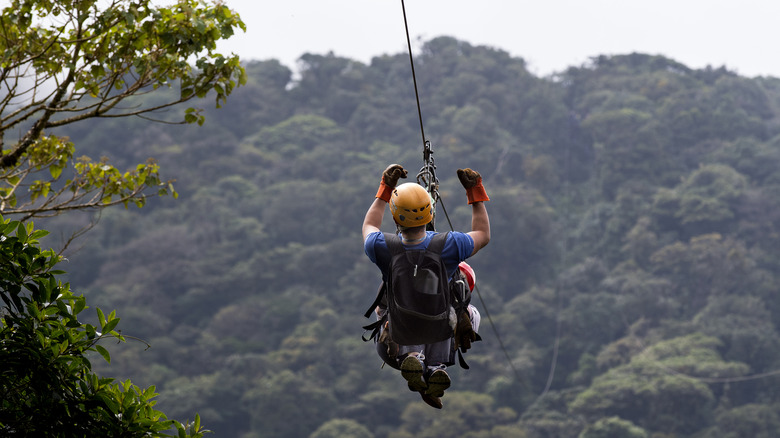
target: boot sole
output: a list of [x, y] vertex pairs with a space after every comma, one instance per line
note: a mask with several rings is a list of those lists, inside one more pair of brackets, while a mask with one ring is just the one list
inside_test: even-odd
[[451, 386], [451, 380], [448, 374], [443, 370], [435, 370], [430, 376], [428, 380], [428, 389], [426, 390], [426, 394], [435, 397], [441, 397], [444, 395], [444, 391]]
[[423, 365], [417, 357], [411, 356], [407, 356], [402, 362], [400, 366], [402, 377], [408, 382], [408, 386], [411, 391], [420, 392], [425, 392], [428, 386], [423, 379]]

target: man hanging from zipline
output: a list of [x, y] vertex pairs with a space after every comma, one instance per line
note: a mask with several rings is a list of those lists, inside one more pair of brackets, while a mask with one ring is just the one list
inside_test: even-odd
[[[466, 190], [468, 202], [472, 207], [471, 232], [438, 233], [425, 227], [433, 221], [434, 203], [432, 195], [420, 184], [406, 183], [396, 186], [400, 178], [405, 178], [408, 172], [400, 165], [392, 164], [383, 172], [376, 198], [367, 211], [362, 228], [365, 253], [382, 271], [383, 284], [377, 299], [366, 314], [376, 313], [378, 321], [364, 328], [375, 328], [373, 335], [379, 354], [388, 365], [400, 370], [411, 391], [418, 392], [426, 403], [436, 408], [442, 408], [441, 398], [452, 381], [444, 368], [455, 363], [455, 353], [467, 351], [478, 338], [479, 312], [468, 302], [475, 279], [473, 270], [464, 261], [487, 245], [490, 239], [489, 217], [484, 202], [489, 200], [479, 173], [471, 169], [458, 169], [457, 176]], [[397, 226], [398, 233], [382, 233], [380, 229], [387, 204]]]

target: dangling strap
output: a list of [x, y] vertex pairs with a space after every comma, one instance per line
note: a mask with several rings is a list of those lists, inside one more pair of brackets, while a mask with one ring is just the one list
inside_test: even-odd
[[[373, 339], [377, 339], [383, 323], [387, 319], [387, 315], [385, 315], [377, 321], [362, 327], [365, 331], [371, 331], [371, 335], [367, 338], [365, 337], [365, 333], [360, 337], [366, 342]], [[374, 301], [364, 314], [365, 318], [369, 318], [374, 311], [381, 303], [385, 295], [386, 288], [386, 284], [383, 282], [380, 286], [376, 297]]]
[[468, 365], [463, 357], [462, 352], [459, 350], [457, 350], [457, 354], [458, 358], [459, 366], [464, 369], [470, 369], [469, 365]]
[[361, 336], [364, 342], [367, 342], [373, 339], [374, 340], [378, 339], [378, 336], [382, 326], [386, 319], [386, 316], [381, 318], [381, 319], [363, 327], [363, 329], [367, 331], [371, 330], [371, 335], [367, 338], [365, 337], [365, 333]]
[[368, 308], [364, 314], [364, 317], [369, 318], [372, 313], [381, 303], [386, 291], [386, 286], [384, 282], [380, 286], [378, 290], [377, 295], [375, 299], [372, 303], [370, 307]]
[[[464, 369], [468, 369], [470, 368], [468, 364], [466, 362], [463, 356], [463, 353], [461, 349], [459, 349], [455, 351], [457, 351], [458, 359], [459, 366]], [[483, 340], [482, 339], [481, 337], [478, 333], [474, 333], [476, 334], [476, 338], [474, 342]]]

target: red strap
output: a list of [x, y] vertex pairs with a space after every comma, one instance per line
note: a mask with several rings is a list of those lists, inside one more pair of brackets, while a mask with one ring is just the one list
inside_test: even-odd
[[473, 187], [466, 189], [468, 204], [472, 204], [476, 202], [482, 202], [490, 200], [482, 183], [481, 177], [477, 179], [477, 183]]
[[379, 187], [377, 193], [375, 197], [389, 203], [394, 188], [389, 186], [385, 184], [384, 179], [385, 178], [381, 178]]

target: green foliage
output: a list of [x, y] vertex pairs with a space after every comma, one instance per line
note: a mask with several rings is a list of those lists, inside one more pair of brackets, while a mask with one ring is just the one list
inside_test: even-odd
[[[0, 18], [4, 31], [0, 41], [0, 63], [3, 81], [11, 85], [0, 99], [0, 136], [4, 136], [6, 147], [0, 157], [0, 206], [4, 215], [19, 214], [25, 218], [56, 215], [69, 210], [102, 208], [115, 204], [144, 206], [148, 196], [176, 195], [171, 182], [160, 179], [158, 165], [152, 161], [134, 166], [131, 171], [121, 172], [102, 158], [98, 164], [87, 158], [74, 159], [76, 146], [65, 137], [49, 134], [51, 130], [96, 118], [146, 117], [197, 98], [214, 95], [217, 108], [223, 105], [236, 86], [246, 83], [245, 71], [236, 56], [226, 57], [215, 52], [217, 41], [232, 36], [235, 28], [244, 29], [244, 23], [227, 6], [220, 4], [208, 5], [199, 0], [181, 0], [167, 7], [154, 6], [145, 0], [125, 0], [103, 4], [96, 2], [14, 0], [3, 8]], [[183, 123], [205, 123], [202, 110], [193, 107], [183, 109]], [[153, 92], [159, 98], [142, 100], [137, 97]], [[154, 90], [172, 88], [176, 84], [175, 94]], [[9, 141], [18, 132], [18, 139]]]
[[588, 426], [577, 438], [647, 438], [648, 434], [642, 429], [636, 426], [629, 421], [623, 420], [618, 417], [611, 417], [607, 418], [602, 418], [592, 425]]
[[723, 225], [735, 216], [734, 211], [739, 200], [747, 188], [747, 182], [745, 178], [728, 166], [714, 164], [702, 167], [695, 171], [675, 189], [671, 198], [667, 198], [664, 202], [678, 205], [674, 215], [682, 226], [691, 225], [700, 228], [709, 224]]
[[628, 364], [615, 367], [595, 379], [589, 388], [578, 395], [571, 403], [571, 408], [574, 412], [597, 417], [616, 415], [644, 427], [669, 432], [691, 433], [708, 423], [714, 403], [714, 395], [711, 389], [696, 377], [724, 378], [742, 375], [749, 369], [744, 364], [724, 362], [715, 349], [719, 344], [718, 339], [695, 335], [691, 335], [658, 343], [646, 349], [632, 358]]
[[708, 436], [715, 438], [732, 438], [743, 437], [768, 438], [774, 435], [780, 426], [780, 419], [774, 406], [761, 404], [747, 404], [723, 412], [718, 415], [716, 419], [716, 426]]
[[480, 431], [489, 430], [495, 426], [511, 424], [516, 418], [516, 414], [511, 408], [494, 408], [492, 397], [482, 394], [452, 392], [454, 393], [447, 395], [448, 408], [440, 413], [434, 413], [426, 405], [418, 404], [409, 405], [401, 415], [402, 424], [398, 432], [388, 436], [397, 437], [418, 436], [426, 438], [472, 436]]
[[124, 343], [125, 337], [116, 329], [119, 319], [113, 311], [107, 315], [97, 308], [98, 325], [86, 324], [79, 321], [79, 314], [87, 308], [84, 296], [75, 296], [68, 285], [56, 279], [64, 272], [54, 269], [61, 258], [51, 251], [41, 251], [38, 240], [48, 233], [43, 230], [35, 230], [32, 224], [0, 219], [0, 294], [2, 298], [0, 336], [0, 362], [4, 364], [0, 377], [0, 431], [7, 436], [172, 436], [168, 432], [174, 429], [177, 436], [202, 437], [205, 430], [201, 428], [199, 418], [187, 426], [170, 419], [154, 408], [157, 394], [154, 387], [142, 389], [128, 381], [119, 383], [110, 378], [103, 378], [92, 372], [90, 353], [96, 351], [107, 363], [111, 360], [109, 352], [100, 342], [112, 338]]
[[325, 423], [316, 430], [309, 438], [373, 438], [374, 436], [366, 427], [352, 420], [342, 419], [334, 419]]
[[309, 377], [306, 372], [298, 375], [288, 370], [284, 370], [277, 373], [262, 377], [258, 385], [244, 395], [244, 400], [252, 410], [262, 414], [253, 418], [253, 428], [274, 436], [306, 436], [319, 425], [325, 422], [330, 418], [336, 407], [334, 398], [331, 392], [323, 388], [318, 388], [311, 385], [300, 385], [299, 380]]

